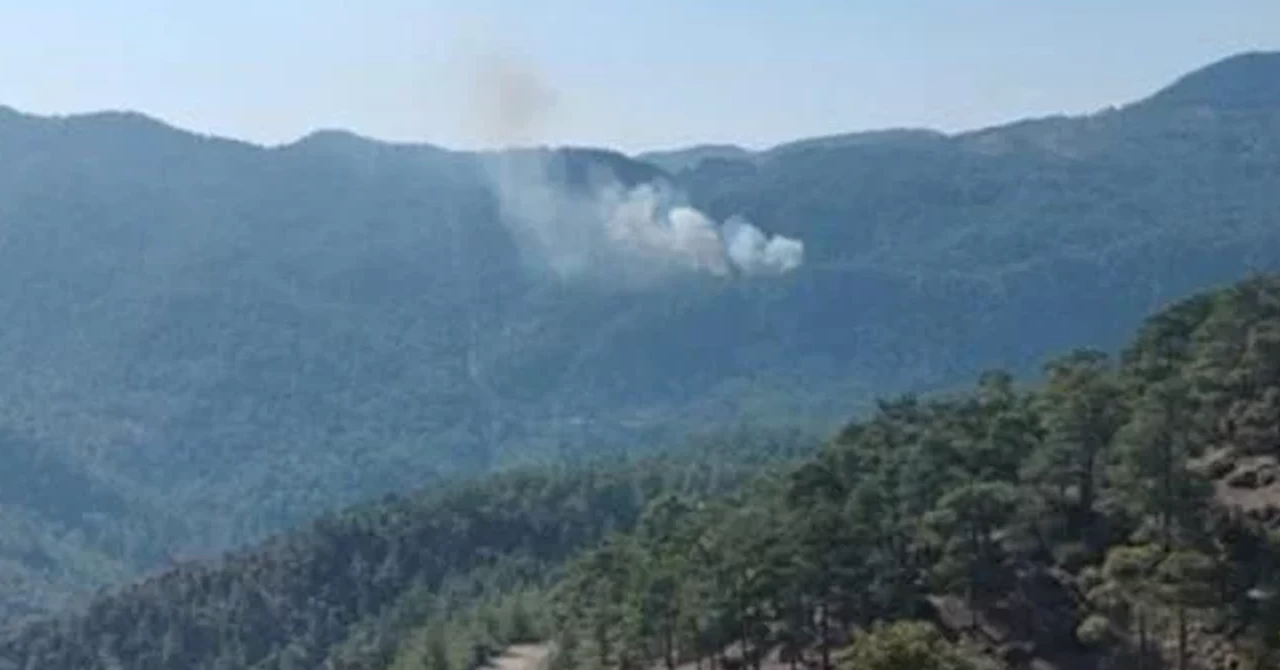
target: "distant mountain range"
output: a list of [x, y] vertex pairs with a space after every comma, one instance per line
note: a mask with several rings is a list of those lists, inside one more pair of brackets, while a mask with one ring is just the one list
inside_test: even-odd
[[[995, 364], [1025, 371], [1050, 352], [1082, 344], [1115, 347], [1146, 314], [1173, 298], [1280, 264], [1280, 53], [1240, 55], [1188, 75], [1143, 101], [1088, 116], [1038, 119], [957, 135], [906, 129], [804, 140], [761, 152], [712, 145], [632, 157], [595, 148], [475, 154], [422, 145], [389, 145], [330, 130], [275, 149], [191, 134], [130, 112], [47, 118], [0, 108], [0, 456], [0, 607], [10, 617], [58, 608], [70, 597], [180, 557], [238, 545], [360, 499], [516, 464], [643, 449], [698, 431], [751, 423], [793, 423], [825, 430], [885, 393], [946, 389]], [[642, 284], [610, 280], [621, 242], [581, 240], [583, 227], [548, 235], [542, 226], [592, 219], [606, 194], [648, 184], [664, 195], [659, 206], [691, 206], [720, 221], [743, 215], [762, 229], [804, 242], [804, 264], [794, 271], [758, 276], [667, 272]], [[526, 199], [503, 198], [502, 178], [533, 172], [540, 178]], [[567, 253], [568, 271], [548, 272], [547, 254]], [[519, 223], [538, 202], [548, 210]]]

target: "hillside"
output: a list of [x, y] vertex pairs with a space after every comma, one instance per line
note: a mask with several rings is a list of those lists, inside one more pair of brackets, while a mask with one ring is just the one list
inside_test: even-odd
[[704, 441], [645, 458], [563, 468], [519, 469], [473, 482], [444, 485], [410, 495], [392, 496], [328, 516], [296, 532], [276, 537], [256, 549], [207, 562], [191, 562], [94, 600], [83, 613], [60, 621], [43, 622], [0, 636], [0, 667], [78, 668], [234, 668], [317, 667], [325, 661], [352, 668], [391, 659], [402, 636], [437, 609], [454, 613], [483, 599], [547, 586], [557, 565], [611, 533], [631, 529], [650, 501], [663, 494], [714, 495], [735, 488], [757, 471], [814, 451], [813, 442], [795, 434], [773, 434]]
[[[1280, 171], [1280, 55], [1254, 54], [1211, 66], [1138, 103], [1084, 117], [1039, 119], [954, 136], [908, 131], [817, 138], [754, 154], [713, 148], [704, 159], [660, 167], [605, 150], [573, 149], [472, 154], [423, 145], [391, 145], [329, 130], [271, 149], [188, 133], [128, 112], [45, 118], [0, 110], [0, 370], [0, 440], [13, 486], [0, 495], [0, 536], [29, 539], [0, 543], [0, 617], [48, 611], [128, 575], [253, 541], [356, 501], [507, 467], [570, 460], [604, 449], [641, 450], [706, 426], [791, 423], [830, 429], [883, 394], [951, 388], [996, 364], [1026, 374], [1048, 353], [1080, 345], [1115, 348], [1144, 314], [1178, 295], [1280, 266], [1280, 195], [1273, 186]], [[743, 214], [762, 229], [804, 242], [804, 262], [790, 272], [685, 272], [597, 237], [599, 206], [637, 195], [698, 207], [719, 221]]]
[[509, 645], [551, 640], [557, 668], [678, 667], [710, 661], [717, 667], [785, 667], [790, 663], [849, 670], [1022, 668], [1086, 670], [1125, 667], [1231, 668], [1266, 662], [1280, 644], [1280, 601], [1276, 601], [1280, 495], [1274, 494], [1280, 408], [1280, 275], [1270, 275], [1180, 301], [1148, 319], [1119, 357], [1079, 348], [1048, 360], [1044, 384], [1020, 385], [1006, 371], [988, 371], [969, 392], [883, 399], [872, 415], [852, 421], [816, 453], [802, 441], [740, 438], [628, 463], [526, 470], [350, 510], [216, 564], [186, 566], [97, 600], [80, 614], [37, 623], [0, 640], [0, 668], [274, 668], [319, 667], [416, 670], [475, 668]]

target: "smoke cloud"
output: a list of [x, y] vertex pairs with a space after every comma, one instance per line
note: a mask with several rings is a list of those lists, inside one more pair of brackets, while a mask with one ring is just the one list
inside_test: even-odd
[[[627, 187], [603, 166], [590, 167], [584, 184], [565, 179], [564, 156], [542, 149], [497, 152], [487, 164], [503, 217], [530, 265], [550, 271], [562, 279], [593, 278], [606, 284], [642, 285], [684, 274], [703, 274], [721, 277], [748, 275], [779, 275], [796, 269], [805, 261], [802, 241], [766, 233], [741, 216], [720, 223], [690, 205], [682, 194], [663, 181]], [[473, 114], [486, 140], [505, 147], [532, 141], [555, 107], [558, 97], [529, 66], [507, 60], [487, 59], [474, 79]]]
[[584, 189], [559, 183], [550, 165], [550, 152], [539, 152], [535, 155], [499, 155], [493, 173], [502, 215], [531, 263], [544, 267], [562, 278], [594, 277], [632, 285], [649, 283], [676, 275], [699, 273], [722, 277], [746, 275], [780, 275], [798, 268], [804, 261], [804, 243], [778, 235], [769, 235], [742, 217], [735, 217], [721, 224], [687, 203], [681, 194], [661, 183], [650, 183], [628, 188], [609, 176], [596, 175]]
[[741, 271], [749, 274], [772, 273], [784, 273], [795, 269], [803, 263], [804, 255], [804, 245], [801, 241], [777, 235], [769, 236], [742, 217], [734, 217], [724, 224], [722, 231], [728, 256]]
[[559, 96], [526, 60], [517, 59], [497, 53], [490, 53], [476, 60], [470, 79], [471, 84], [468, 120], [473, 132], [483, 141], [503, 147], [515, 144], [526, 144], [535, 140], [552, 114], [559, 101]]

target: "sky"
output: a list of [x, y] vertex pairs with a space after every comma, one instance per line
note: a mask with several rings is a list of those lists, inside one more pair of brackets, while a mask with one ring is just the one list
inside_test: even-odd
[[271, 145], [294, 140], [317, 128], [341, 128], [376, 138], [474, 149], [498, 141], [476, 123], [476, 81], [493, 61], [519, 67], [549, 101], [527, 142], [599, 146], [635, 151], [713, 142], [760, 148], [808, 136], [894, 127], [927, 127], [951, 132], [1055, 113], [1086, 113], [1141, 98], [1191, 70], [1242, 50], [1280, 49], [1280, 3], [1275, 0], [565, 0], [183, 0], [0, 0], [0, 104], [35, 114], [65, 114], [110, 109], [139, 111], [184, 128]]

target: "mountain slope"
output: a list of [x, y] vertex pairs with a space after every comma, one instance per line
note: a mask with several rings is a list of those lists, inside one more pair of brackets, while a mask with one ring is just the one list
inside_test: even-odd
[[[821, 450], [802, 441], [752, 434], [631, 462], [528, 469], [358, 507], [214, 564], [190, 564], [96, 600], [81, 613], [45, 620], [0, 637], [0, 668], [342, 668], [432, 670], [481, 667], [507, 644], [552, 639], [558, 668], [699, 664], [710, 657], [723, 667], [803, 663], [828, 669], [847, 653], [869, 664], [895, 648], [886, 631], [916, 630], [927, 640], [908, 667], [1032, 667], [1096, 670], [1118, 667], [1246, 667], [1276, 653], [1280, 603], [1257, 594], [1273, 593], [1280, 580], [1278, 418], [1280, 414], [1280, 275], [1272, 274], [1179, 301], [1147, 319], [1120, 357], [1080, 348], [1049, 359], [1045, 383], [1022, 386], [1004, 371], [987, 371], [968, 392], [884, 399], [874, 412], [850, 422]], [[1269, 498], [1243, 509], [1238, 494], [1249, 490]], [[970, 659], [963, 665], [928, 665], [934, 655]]]
[[1197, 107], [1221, 110], [1263, 110], [1280, 105], [1280, 94], [1276, 91], [1275, 78], [1280, 70], [1280, 54], [1269, 52], [1249, 52], [1230, 57], [1187, 75], [1152, 97], [1150, 103], [1164, 106]]
[[735, 487], [755, 470], [812, 450], [808, 440], [793, 439], [783, 442], [755, 438], [732, 443], [704, 443], [657, 458], [564, 468], [527, 469], [366, 504], [323, 519], [254, 549], [213, 562], [185, 564], [145, 581], [98, 598], [80, 614], [37, 623], [0, 637], [0, 667], [80, 668], [237, 668], [318, 667], [327, 662], [340, 667], [368, 667], [368, 661], [394, 651], [400, 636], [432, 609], [437, 595], [466, 603], [495, 590], [547, 584], [553, 568], [582, 547], [594, 545], [607, 533], [631, 528], [650, 500], [663, 493], [704, 495]]
[[[652, 507], [635, 531], [579, 556], [559, 588], [561, 667], [660, 664], [668, 668], [714, 658], [723, 666], [903, 668], [968, 668], [1267, 667], [1277, 651], [1276, 534], [1280, 497], [1276, 420], [1280, 413], [1280, 276], [1270, 275], [1180, 301], [1148, 319], [1116, 364], [1103, 352], [1080, 348], [1049, 360], [1044, 385], [1020, 390], [1006, 372], [988, 371], [972, 391], [925, 398], [906, 396], [884, 401], [876, 412], [845, 427], [827, 450], [775, 479], [772, 488], [710, 504], [666, 499]], [[912, 654], [884, 636], [920, 618], [927, 636]], [[956, 650], [947, 641], [962, 642], [969, 662], [941, 662]]]
[[[36, 555], [5, 554], [13, 579], [24, 584], [13, 611], [41, 610], [173, 556], [202, 555], [244, 543], [361, 499], [498, 468], [578, 457], [598, 449], [640, 449], [706, 425], [789, 422], [831, 427], [886, 392], [948, 388], [994, 364], [1028, 372], [1048, 352], [1082, 344], [1114, 348], [1152, 307], [1197, 288], [1236, 280], [1252, 269], [1279, 268], [1280, 106], [1268, 103], [1280, 86], [1275, 56], [1256, 55], [1206, 68], [1145, 101], [1088, 117], [1040, 119], [953, 136], [924, 132], [872, 133], [802, 142], [759, 153], [718, 152], [675, 173], [615, 153], [587, 148], [472, 155], [423, 145], [391, 145], [328, 131], [276, 149], [193, 135], [131, 113], [45, 118], [0, 111], [0, 408], [0, 427], [17, 437], [0, 445], [17, 481], [36, 481], [45, 462], [60, 473], [56, 491], [102, 490], [119, 505], [84, 531], [81, 511], [29, 492], [5, 502], [14, 528], [36, 526], [50, 546], [68, 547], [52, 572]], [[656, 182], [721, 220], [742, 213], [765, 229], [804, 240], [806, 264], [781, 276], [685, 276], [645, 285], [555, 276], [522, 241], [493, 174], [528, 168], [545, 171], [542, 194], [591, 194], [603, 180], [625, 189]]]

